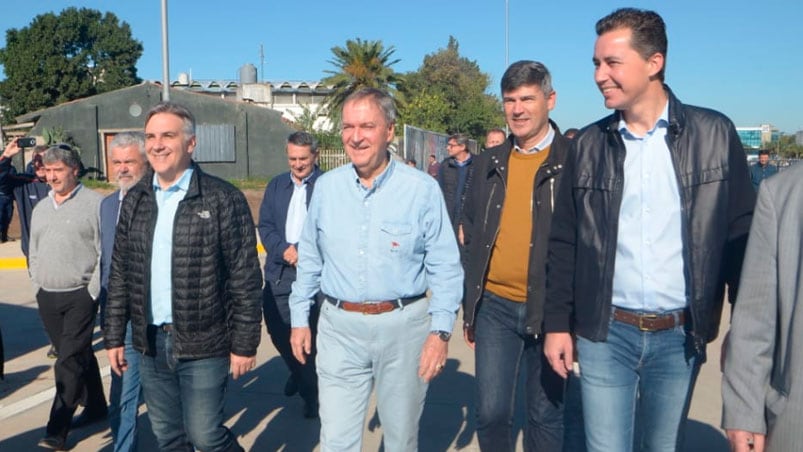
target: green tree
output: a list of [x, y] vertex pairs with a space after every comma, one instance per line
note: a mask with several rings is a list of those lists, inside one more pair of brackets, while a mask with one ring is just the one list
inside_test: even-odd
[[385, 48], [381, 40], [373, 41], [365, 41], [358, 38], [354, 40], [347, 40], [345, 47], [335, 46], [331, 50], [335, 58], [329, 61], [337, 70], [328, 70], [324, 73], [332, 74], [321, 81], [325, 84], [333, 86], [333, 92], [325, 103], [334, 124], [339, 122], [340, 110], [345, 99], [352, 93], [362, 88], [368, 87], [382, 89], [394, 95], [402, 82], [401, 75], [397, 73], [390, 67], [401, 60], [391, 58], [396, 49], [392, 46]]
[[10, 29], [6, 31], [6, 47], [0, 50], [0, 62], [3, 66], [6, 77], [0, 84], [0, 96], [6, 109], [5, 118], [9, 119], [20, 114], [72, 100], [140, 83], [135, 66], [143, 50], [142, 44], [133, 38], [130, 27], [126, 22], [120, 22], [113, 13], [104, 13], [91, 9], [70, 7], [57, 14], [47, 13], [36, 16], [28, 26], [20, 29]]
[[405, 84], [403, 88], [404, 102], [402, 109], [402, 119], [408, 124], [444, 133], [466, 133], [477, 139], [482, 138], [488, 129], [504, 125], [501, 104], [498, 98], [486, 92], [490, 83], [490, 76], [482, 72], [476, 62], [460, 55], [459, 44], [455, 38], [450, 36], [447, 47], [425, 56], [423, 63], [418, 70], [405, 75]]

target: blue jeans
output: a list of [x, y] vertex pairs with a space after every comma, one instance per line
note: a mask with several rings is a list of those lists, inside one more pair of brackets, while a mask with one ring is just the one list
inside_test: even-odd
[[641, 331], [635, 326], [611, 320], [607, 339], [603, 342], [594, 342], [581, 337], [577, 339], [582, 381], [582, 399], [588, 450], [592, 452], [626, 451], [675, 451], [682, 440], [692, 389], [704, 356], [697, 356], [683, 326], [655, 332]]
[[486, 291], [483, 296], [475, 324], [475, 341], [477, 404], [477, 432], [480, 448], [485, 451], [513, 451], [515, 446], [512, 430], [512, 425], [515, 403], [516, 386], [520, 371], [525, 372], [526, 401], [526, 421], [524, 429], [524, 450], [529, 451], [561, 451], [563, 436], [563, 404], [564, 382], [550, 367], [543, 353], [543, 340], [526, 333], [526, 304], [507, 300]]
[[129, 321], [126, 331], [124, 352], [126, 361], [128, 366], [122, 377], [118, 377], [113, 371], [111, 375], [111, 383], [109, 403], [109, 421], [114, 442], [114, 452], [131, 452], [137, 450], [137, 425], [138, 407], [142, 399], [140, 386], [139, 353], [135, 351], [132, 345], [132, 338], [131, 325]]
[[172, 354], [173, 335], [159, 328], [149, 327], [149, 336], [155, 340], [156, 357], [141, 354], [140, 367], [141, 384], [148, 411], [148, 415], [160, 450], [192, 452], [196, 449], [204, 451], [242, 451], [231, 431], [224, 426], [224, 401], [230, 363], [229, 356], [191, 360], [177, 359]]
[[418, 377], [418, 368], [423, 344], [429, 333], [430, 322], [427, 300], [419, 300], [403, 308], [377, 315], [366, 315], [340, 310], [326, 300], [322, 302], [318, 326], [316, 367], [318, 372], [321, 428], [320, 452], [360, 452], [362, 443], [362, 435], [372, 386], [376, 387], [377, 408], [382, 425], [384, 450], [388, 452], [414, 451], [418, 449], [418, 428], [428, 384]]

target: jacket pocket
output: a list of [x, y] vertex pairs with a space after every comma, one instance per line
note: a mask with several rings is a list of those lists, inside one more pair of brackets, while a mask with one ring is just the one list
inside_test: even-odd
[[586, 173], [579, 173], [574, 181], [574, 185], [575, 190], [590, 190], [613, 191], [616, 185], [616, 178], [612, 177], [605, 178]]
[[704, 169], [684, 173], [681, 178], [682, 183], [684, 187], [689, 187], [719, 182], [726, 180], [728, 177], [728, 165], [711, 168], [702, 168]]

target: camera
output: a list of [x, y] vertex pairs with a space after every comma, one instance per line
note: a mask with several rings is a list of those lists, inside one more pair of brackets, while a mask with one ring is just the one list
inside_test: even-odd
[[22, 137], [17, 139], [17, 146], [21, 148], [27, 148], [36, 146], [37, 141], [35, 137]]

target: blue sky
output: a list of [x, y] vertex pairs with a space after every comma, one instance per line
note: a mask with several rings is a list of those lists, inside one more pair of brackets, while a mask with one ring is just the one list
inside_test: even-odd
[[[712, 108], [727, 114], [739, 127], [771, 123], [787, 134], [803, 129], [803, 3], [785, 0], [658, 0], [621, 3], [597, 0], [573, 1], [509, 0], [509, 62], [528, 58], [544, 62], [551, 69], [559, 100], [552, 116], [563, 129], [585, 125], [608, 113], [593, 82], [594, 22], [617, 7], [630, 6], [656, 10], [665, 19], [668, 30], [667, 82], [683, 102]], [[492, 78], [491, 92], [498, 93], [498, 84], [505, 67], [505, 0], [408, 0], [393, 3], [362, 0], [320, 1], [241, 0], [237, 1], [175, 0], [169, 2], [171, 81], [181, 72], [191, 72], [194, 79], [237, 79], [239, 67], [248, 62], [260, 69], [259, 47], [264, 44], [264, 74], [260, 71], [259, 80], [319, 80], [327, 74], [332, 46], [343, 45], [347, 39], [382, 40], [386, 46], [394, 46], [400, 62], [393, 67], [401, 73], [419, 68], [424, 56], [446, 46], [450, 34], [458, 39], [461, 54], [477, 62]], [[70, 5], [112, 12], [131, 25], [135, 38], [143, 42], [144, 52], [138, 63], [138, 76], [155, 81], [161, 78], [160, 0], [40, 0], [18, 1], [5, 0], [0, 20], [0, 47], [5, 47], [5, 29], [26, 27], [37, 14], [50, 11], [58, 12]]]

